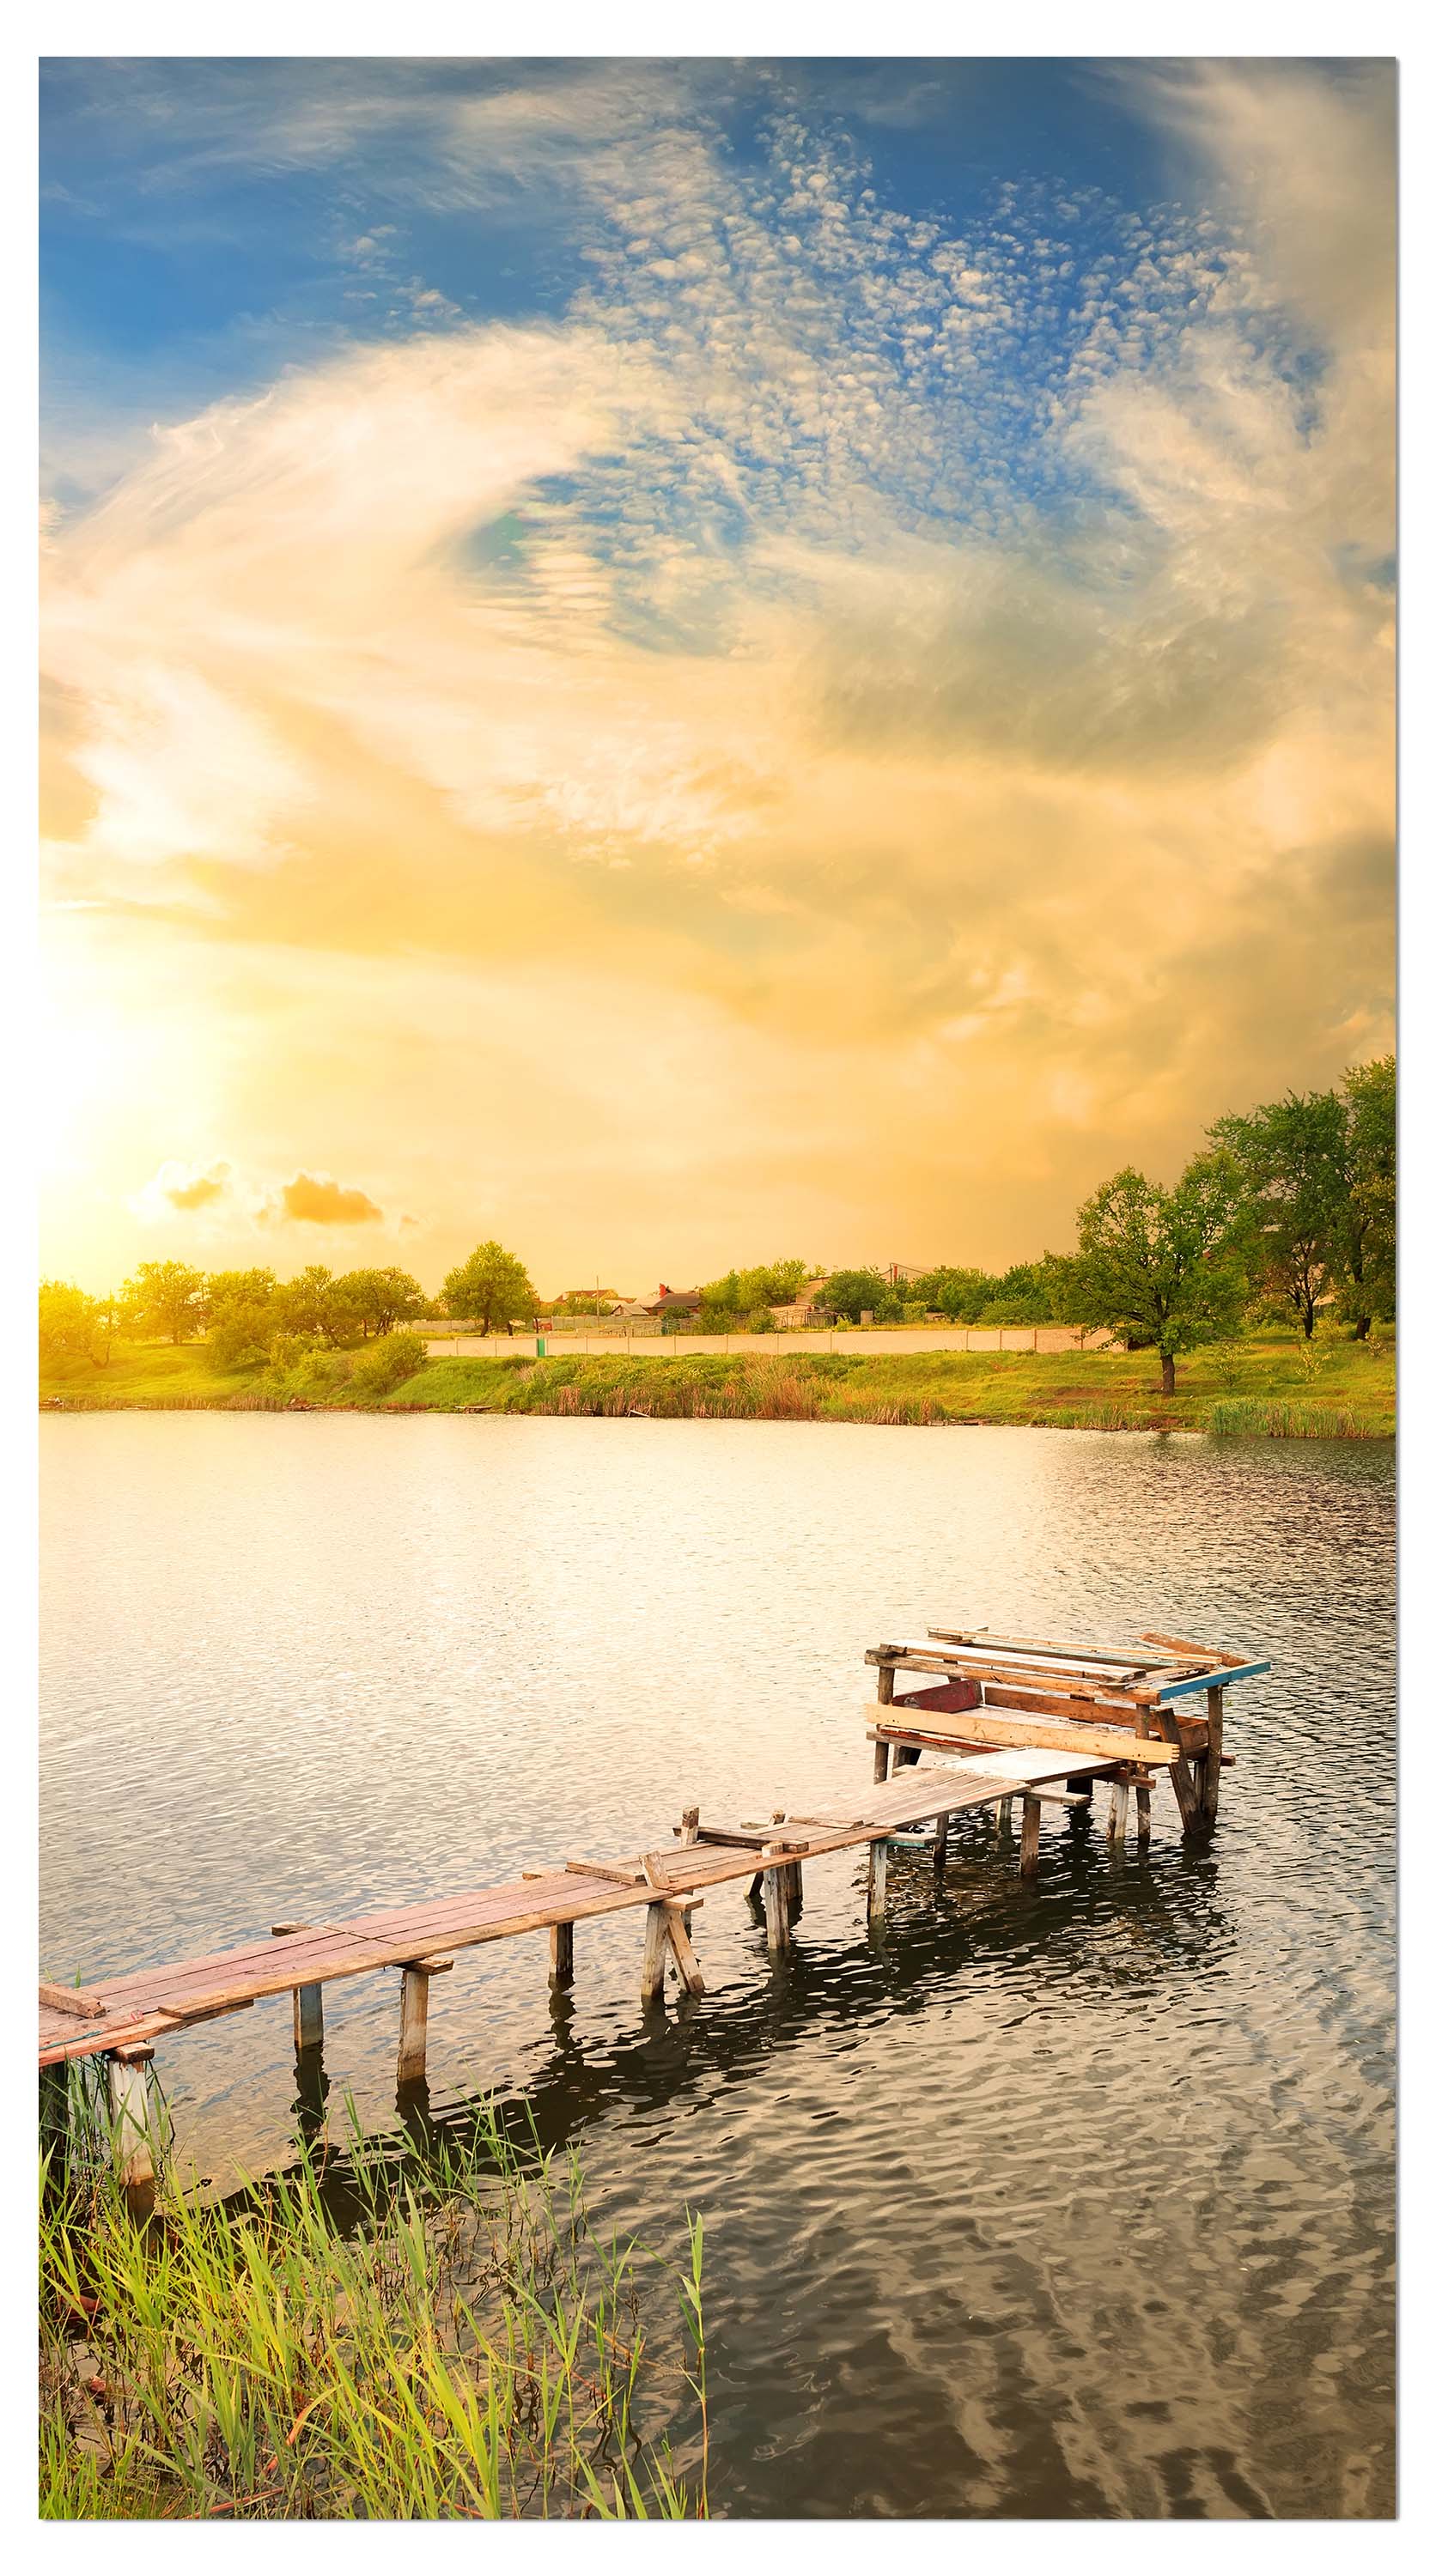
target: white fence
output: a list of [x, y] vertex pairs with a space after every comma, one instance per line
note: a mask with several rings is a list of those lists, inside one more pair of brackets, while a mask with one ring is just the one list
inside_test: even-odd
[[[1121, 1347], [1115, 1337], [1103, 1330], [1054, 1325], [1031, 1326], [924, 1328], [872, 1327], [762, 1334], [736, 1333], [724, 1336], [663, 1335], [648, 1329], [553, 1333], [541, 1328], [550, 1355], [580, 1353], [623, 1356], [636, 1348], [643, 1357], [752, 1352], [756, 1354], [845, 1352], [855, 1356], [940, 1351], [1053, 1353]], [[427, 1345], [433, 1355], [535, 1355], [538, 1335], [516, 1331], [512, 1334], [434, 1336]]]

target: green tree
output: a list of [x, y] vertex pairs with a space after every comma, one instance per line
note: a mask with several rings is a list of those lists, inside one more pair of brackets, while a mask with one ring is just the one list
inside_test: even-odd
[[452, 1269], [443, 1282], [443, 1303], [448, 1314], [455, 1319], [472, 1321], [481, 1334], [532, 1317], [537, 1303], [535, 1290], [522, 1263], [493, 1239], [478, 1245], [465, 1262]]
[[428, 1314], [428, 1302], [417, 1280], [396, 1267], [357, 1269], [335, 1281], [334, 1294], [356, 1320], [363, 1340], [389, 1334], [399, 1325], [421, 1320]]
[[909, 1284], [910, 1298], [921, 1302], [924, 1312], [940, 1313], [963, 1325], [975, 1324], [984, 1306], [998, 1290], [994, 1276], [979, 1268], [943, 1265]]
[[338, 1293], [338, 1284], [329, 1268], [312, 1264], [279, 1287], [274, 1302], [274, 1322], [281, 1333], [334, 1349], [361, 1339], [359, 1323]]
[[1341, 1275], [1346, 1199], [1346, 1115], [1334, 1090], [1303, 1095], [1289, 1092], [1283, 1100], [1218, 1120], [1208, 1132], [1213, 1146], [1234, 1156], [1241, 1169], [1254, 1220], [1253, 1257], [1256, 1278], [1275, 1305], [1292, 1307], [1308, 1340], [1313, 1333], [1317, 1306]]
[[703, 1313], [714, 1318], [714, 1329], [734, 1329], [740, 1320], [773, 1307], [791, 1304], [797, 1299], [809, 1274], [805, 1261], [795, 1258], [734, 1270], [698, 1289]]
[[1045, 1262], [1016, 1264], [992, 1283], [991, 1293], [976, 1319], [983, 1324], [1031, 1325], [1053, 1321], [1050, 1274]]
[[1395, 1312], [1396, 1274], [1396, 1078], [1394, 1054], [1347, 1070], [1342, 1088], [1345, 1117], [1345, 1196], [1339, 1228], [1339, 1253], [1342, 1271], [1341, 1309], [1345, 1318], [1353, 1323], [1357, 1340], [1366, 1339], [1373, 1318], [1389, 1319]]
[[94, 1299], [71, 1282], [41, 1281], [39, 1291], [39, 1348], [42, 1359], [85, 1358], [98, 1368], [108, 1365], [116, 1319], [116, 1300]]
[[201, 1271], [179, 1261], [140, 1263], [134, 1275], [123, 1284], [123, 1317], [141, 1337], [156, 1338], [166, 1334], [175, 1345], [181, 1344], [200, 1328], [205, 1312], [205, 1281]]
[[1162, 1393], [1174, 1394], [1176, 1358], [1188, 1350], [1227, 1336], [1235, 1327], [1247, 1295], [1248, 1214], [1241, 1169], [1232, 1155], [1215, 1150], [1194, 1159], [1169, 1191], [1129, 1166], [1099, 1188], [1078, 1213], [1079, 1250], [1071, 1273], [1073, 1321], [1139, 1335], [1159, 1351]]
[[891, 1284], [884, 1274], [874, 1269], [849, 1269], [830, 1273], [824, 1295], [824, 1302], [837, 1318], [856, 1323], [864, 1311], [871, 1311], [878, 1317], [892, 1299]]
[[237, 1309], [269, 1309], [279, 1288], [275, 1273], [270, 1268], [251, 1268], [210, 1273], [205, 1283], [205, 1305], [208, 1322], [212, 1326]]

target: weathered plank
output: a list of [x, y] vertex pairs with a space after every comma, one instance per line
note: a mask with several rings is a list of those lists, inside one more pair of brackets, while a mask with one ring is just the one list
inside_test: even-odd
[[107, 2002], [98, 1995], [83, 1989], [67, 1987], [41, 1980], [39, 1984], [39, 2005], [67, 2017], [88, 2020], [103, 2017], [108, 2011]]
[[[964, 1741], [1091, 1753], [1111, 1759], [1129, 1758], [1133, 1751], [1133, 1731], [1075, 1719], [1065, 1724], [1038, 1719], [1020, 1724], [1014, 1717], [994, 1715], [986, 1708], [981, 1712], [964, 1713], [949, 1738], [933, 1730], [882, 1727], [890, 1741], [896, 1733], [937, 1747], [957, 1736]], [[1154, 1744], [1143, 1749], [1142, 1760], [1174, 1762], [1181, 1757], [1180, 1743], [1176, 1750]], [[891, 1713], [875, 1706], [868, 1713], [879, 1721], [886, 1720]]]

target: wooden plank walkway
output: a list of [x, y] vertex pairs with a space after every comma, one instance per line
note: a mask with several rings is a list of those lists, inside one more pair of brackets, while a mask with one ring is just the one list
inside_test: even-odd
[[884, 1783], [840, 1784], [797, 1810], [725, 1825], [699, 1822], [700, 1810], [688, 1810], [682, 1840], [620, 1860], [570, 1860], [500, 1885], [318, 1925], [286, 1929], [280, 1936], [191, 1960], [95, 1978], [61, 2008], [56, 1988], [46, 1988], [39, 2011], [39, 2065], [52, 2068], [70, 2059], [151, 2050], [157, 2040], [287, 1991], [303, 1996], [341, 1979], [397, 1966], [425, 1981], [452, 1951], [540, 1930], [569, 1928], [583, 1920], [643, 1906], [659, 1911], [661, 1936], [681, 1938], [686, 1899], [701, 1902], [707, 1889], [763, 1871], [771, 1899], [786, 1918], [785, 1887], [804, 1863], [866, 1843], [874, 1848], [874, 1880], [881, 1909], [881, 1846], [892, 1831], [1041, 1789], [1044, 1783], [1107, 1771], [1111, 1760], [1030, 1746], [902, 1769]]

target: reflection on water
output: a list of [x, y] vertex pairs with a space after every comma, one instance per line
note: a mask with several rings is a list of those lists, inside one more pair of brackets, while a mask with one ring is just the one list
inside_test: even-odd
[[[1150, 1855], [1111, 1861], [1097, 1822], [1050, 1810], [1040, 1879], [1025, 1885], [984, 1817], [959, 1820], [942, 1889], [919, 1854], [894, 1860], [885, 1936], [868, 1937], [856, 1856], [810, 1868], [796, 1953], [775, 1969], [737, 1887], [713, 1891], [697, 1920], [708, 1998], [645, 2023], [632, 1916], [581, 1926], [573, 1997], [551, 1997], [542, 1939], [464, 1952], [432, 1997], [429, 2101], [407, 2104], [410, 2127], [453, 2120], [480, 2089], [530, 2107], [546, 2142], [578, 2142], [602, 2218], [677, 2251], [687, 2202], [709, 2227], [716, 2493], [734, 2515], [1377, 2515], [1392, 2510], [1392, 1466], [1386, 1449], [949, 1429], [445, 1418], [108, 1415], [46, 1421], [43, 1955], [49, 1973], [85, 1975], [263, 1934], [270, 1922], [486, 1883], [566, 1852], [632, 1848], [697, 1796], [714, 1813], [868, 1776], [866, 1645], [940, 1617], [1081, 1633], [1153, 1626], [1262, 1648], [1276, 1672], [1234, 1696], [1221, 1830], [1209, 1851], [1187, 1850], [1159, 1796]], [[159, 2052], [182, 2148], [216, 2179], [270, 2162], [350, 2087], [365, 2122], [395, 2124], [396, 1974], [327, 1991], [327, 2101], [297, 2106], [287, 2000], [208, 2027]]]

